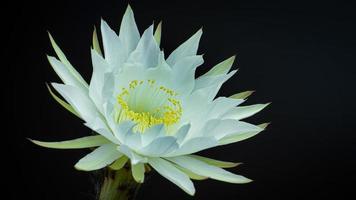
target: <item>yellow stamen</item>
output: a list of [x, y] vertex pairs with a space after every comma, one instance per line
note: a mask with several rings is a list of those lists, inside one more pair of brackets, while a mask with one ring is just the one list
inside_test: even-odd
[[[121, 108], [120, 113], [116, 116], [116, 121], [119, 122], [123, 120], [131, 120], [137, 123], [134, 129], [135, 131], [143, 133], [147, 129], [155, 125], [162, 124], [166, 127], [168, 127], [178, 122], [183, 112], [182, 107], [180, 101], [173, 97], [178, 95], [176, 92], [163, 86], [156, 87], [155, 80], [151, 80], [143, 81], [134, 80], [129, 83], [129, 89], [122, 88], [122, 92], [117, 96], [117, 101]], [[130, 95], [135, 92], [138, 86], [146, 82], [150, 88], [143, 92], [158, 92], [164, 94], [163, 96], [166, 98], [163, 104], [159, 106], [152, 111], [137, 111], [137, 108], [130, 107], [129, 101]], [[140, 98], [138, 95], [133, 98]]]

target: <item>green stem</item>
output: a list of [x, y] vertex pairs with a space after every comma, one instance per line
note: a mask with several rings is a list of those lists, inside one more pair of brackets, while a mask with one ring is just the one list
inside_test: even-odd
[[130, 167], [126, 165], [126, 166], [116, 171], [107, 168], [102, 186], [100, 191], [99, 200], [134, 200], [135, 197], [139, 188], [140, 184], [135, 181], [132, 176], [131, 169]]

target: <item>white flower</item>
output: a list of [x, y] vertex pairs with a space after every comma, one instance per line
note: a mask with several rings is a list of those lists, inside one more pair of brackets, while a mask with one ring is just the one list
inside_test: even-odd
[[202, 179], [209, 178], [232, 183], [248, 183], [250, 179], [231, 173], [221, 168], [235, 167], [237, 163], [219, 161], [199, 156], [193, 154], [202, 150], [241, 141], [257, 134], [265, 128], [268, 124], [254, 125], [239, 121], [262, 110], [268, 104], [260, 104], [248, 106], [239, 106], [252, 92], [244, 92], [228, 97], [215, 97], [223, 83], [236, 73], [236, 70], [229, 72], [234, 60], [234, 56], [218, 64], [207, 73], [195, 79], [195, 69], [204, 63], [201, 55], [196, 55], [202, 30], [198, 31], [165, 59], [164, 53], [159, 47], [161, 31], [161, 25], [153, 34], [153, 24], [141, 36], [136, 26], [132, 9], [128, 7], [121, 23], [119, 36], [109, 27], [105, 21], [101, 21], [101, 30], [104, 54], [102, 55], [95, 31], [93, 39], [93, 48], [91, 52], [93, 72], [89, 85], [73, 67], [51, 37], [51, 42], [59, 60], [54, 57], [48, 57], [49, 62], [64, 84], [52, 83], [53, 88], [67, 101], [62, 100], [50, 90], [51, 94], [60, 104], [85, 121], [85, 125], [99, 134], [73, 140], [60, 142], [44, 142], [32, 140], [36, 144], [50, 148], [74, 149], [79, 148], [99, 147], [83, 158], [75, 165], [76, 169], [87, 171], [100, 169], [109, 165], [114, 169], [119, 169], [129, 160], [132, 166], [133, 177], [139, 182], [143, 182], [145, 170], [143, 165], [148, 164], [160, 174], [177, 185], [190, 195], [194, 195], [195, 190], [191, 179]]

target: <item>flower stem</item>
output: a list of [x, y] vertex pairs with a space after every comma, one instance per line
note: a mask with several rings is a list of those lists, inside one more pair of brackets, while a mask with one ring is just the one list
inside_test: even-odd
[[126, 166], [122, 168], [119, 170], [112, 170], [108, 168], [106, 170], [104, 180], [102, 184], [99, 196], [99, 200], [134, 200], [135, 197], [139, 188], [140, 184], [135, 181], [132, 176], [131, 169], [130, 167], [126, 165]]

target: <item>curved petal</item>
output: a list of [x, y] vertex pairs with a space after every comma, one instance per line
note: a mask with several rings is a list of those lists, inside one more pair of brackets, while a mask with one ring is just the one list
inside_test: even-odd
[[230, 119], [241, 120], [249, 117], [259, 112], [268, 106], [271, 103], [266, 103], [268, 104], [258, 104], [246, 106], [242, 106], [234, 108], [227, 113], [222, 117], [225, 119]]
[[202, 35], [202, 29], [199, 29], [197, 32], [186, 41], [182, 44], [170, 54], [167, 60], [167, 63], [172, 66], [178, 61], [184, 58], [185, 57], [196, 55], [198, 48], [200, 39]]
[[116, 69], [120, 67], [123, 62], [127, 59], [127, 54], [124, 50], [123, 45], [121, 41], [117, 35], [108, 25], [103, 19], [101, 22], [101, 29], [103, 45], [104, 51], [105, 59], [110, 65], [111, 69]]
[[195, 153], [200, 151], [203, 150], [217, 146], [218, 144], [217, 140], [211, 137], [195, 137], [197, 138], [190, 139], [183, 143], [177, 150], [167, 154], [163, 157], [170, 157], [182, 155]]
[[95, 120], [93, 120], [89, 122], [85, 123], [85, 125], [97, 133], [103, 136], [111, 141], [116, 144], [119, 144], [119, 142], [117, 138], [115, 138], [112, 132], [106, 124], [100, 117], [96, 117]]
[[63, 52], [62, 51], [56, 43], [50, 33], [48, 33], [49, 35], [50, 41], [52, 45], [52, 46], [61, 62], [63, 63], [65, 67], [70, 73], [73, 77], [74, 77], [81, 83], [82, 87], [87, 88], [88, 88], [88, 84], [86, 82], [82, 77], [75, 69], [70, 63], [67, 59]]
[[223, 61], [216, 65], [212, 68], [206, 73], [203, 75], [201, 76], [214, 76], [228, 73], [230, 70], [235, 59], [235, 56], [233, 56]]
[[186, 174], [179, 170], [172, 164], [171, 163], [160, 158], [149, 158], [148, 162], [157, 172], [175, 184], [187, 193], [194, 196], [195, 190], [193, 183]]
[[75, 110], [82, 118], [84, 120], [87, 122], [93, 121], [99, 114], [95, 106], [91, 100], [90, 99], [87, 93], [84, 92], [78, 88], [70, 85], [66, 85], [54, 83], [52, 83], [52, 85], [64, 98]]
[[135, 49], [139, 41], [140, 37], [140, 35], [134, 18], [134, 14], [130, 6], [128, 4], [128, 6], [122, 20], [120, 27], [119, 38], [122, 43], [122, 48], [125, 48], [126, 56]]
[[144, 175], [145, 171], [144, 164], [142, 163], [137, 163], [139, 164], [132, 165], [132, 175], [135, 181], [139, 183], [143, 183], [144, 181]]
[[117, 149], [117, 145], [111, 143], [109, 144], [105, 144], [99, 147], [78, 161], [76, 165], [75, 166], [76, 169], [86, 171], [90, 171], [100, 169], [110, 164], [123, 155]]
[[117, 149], [129, 158], [130, 158], [131, 164], [134, 165], [141, 162], [142, 163], [147, 163], [147, 158], [143, 157], [140, 155], [131, 150], [128, 146], [124, 145], [120, 145]]
[[152, 25], [147, 29], [146, 29], [141, 38], [136, 48], [130, 55], [127, 61], [129, 63], [135, 64], [148, 68], [157, 66], [159, 54], [160, 54], [160, 50], [154, 38], [153, 33], [153, 25]]
[[58, 60], [54, 57], [50, 56], [47, 56], [49, 62], [52, 67], [56, 73], [65, 84], [77, 87], [84, 91], [87, 91], [87, 86], [84, 86], [71, 72], [67, 67], [67, 66]]
[[246, 183], [251, 182], [251, 180], [243, 176], [237, 175], [229, 172], [221, 168], [206, 164], [206, 163], [191, 157], [187, 156], [181, 156], [177, 157], [167, 158], [168, 160], [189, 170], [199, 175], [222, 181], [232, 183]]
[[177, 149], [178, 148], [178, 144], [176, 142], [176, 138], [171, 136], [167, 136], [165, 137], [161, 137], [155, 140], [145, 147], [137, 151], [140, 153], [146, 156], [159, 157], [161, 157]]
[[57, 142], [45, 142], [36, 140], [28, 139], [33, 143], [43, 147], [49, 148], [60, 149], [77, 149], [95, 147], [105, 144], [109, 143], [111, 142], [104, 137], [100, 135], [96, 135], [94, 136], [90, 136], [69, 140]]
[[222, 168], [232, 168], [237, 166], [241, 164], [242, 163], [229, 162], [217, 160], [201, 156], [195, 155], [186, 155], [188, 156], [201, 161], [207, 163], [207, 164]]

